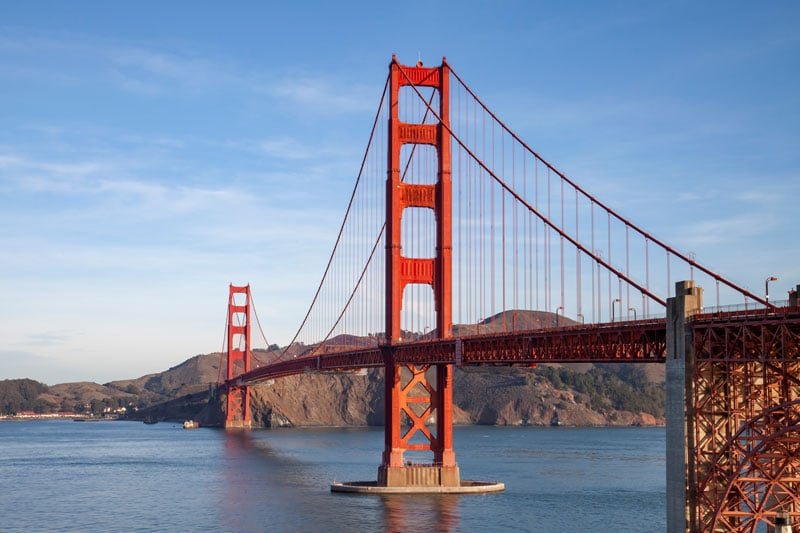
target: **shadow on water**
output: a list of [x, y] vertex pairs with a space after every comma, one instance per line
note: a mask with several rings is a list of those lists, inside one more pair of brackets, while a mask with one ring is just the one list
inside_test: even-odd
[[[220, 518], [225, 527], [240, 531], [258, 531], [273, 520], [279, 524], [283, 522], [279, 513], [274, 510], [281, 508], [286, 495], [285, 491], [275, 489], [286, 480], [285, 470], [291, 467], [281, 460], [273, 450], [254, 440], [249, 431], [226, 431], [222, 434], [224, 447], [220, 472], [222, 479], [222, 488], [218, 496]], [[281, 526], [275, 530], [282, 530]]]
[[375, 499], [357, 500], [344, 503], [330, 495], [328, 473], [319, 457], [309, 456], [308, 460], [295, 458], [296, 449], [286, 447], [286, 436], [293, 438], [292, 433], [250, 432], [224, 432], [224, 448], [222, 473], [223, 487], [219, 495], [219, 514], [225, 530], [238, 531], [269, 531], [274, 532], [293, 531], [385, 531], [381, 523], [379, 502]]
[[224, 488], [219, 497], [221, 519], [226, 526], [241, 531], [317, 531], [321, 529], [369, 531], [459, 531], [459, 495], [359, 495], [337, 494], [330, 493], [327, 469], [322, 469], [315, 459], [297, 460], [279, 447], [275, 448], [268, 443], [269, 436], [258, 432], [225, 432], [222, 475]]
[[503, 494], [471, 495], [355, 495], [330, 492], [330, 483], [339, 480], [373, 480], [378, 473], [374, 450], [381, 447], [384, 435], [378, 430], [326, 429], [322, 428], [219, 433], [218, 464], [214, 493], [222, 531], [348, 531], [371, 532], [394, 531], [566, 531], [579, 524], [587, 531], [618, 533], [661, 529], [665, 528], [664, 437], [663, 429], [581, 429], [569, 430], [482, 428], [458, 428], [462, 470], [475, 479], [499, 479], [507, 483]]

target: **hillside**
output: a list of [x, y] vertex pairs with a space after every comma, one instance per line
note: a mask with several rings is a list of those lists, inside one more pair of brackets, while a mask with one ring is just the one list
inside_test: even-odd
[[[460, 424], [537, 425], [619, 425], [664, 423], [664, 367], [656, 364], [580, 364], [544, 364], [534, 369], [501, 367], [489, 370], [477, 368], [456, 369], [454, 373], [454, 420]], [[195, 356], [163, 372], [101, 385], [87, 382], [60, 384], [45, 389], [35, 398], [39, 409], [102, 412], [111, 408], [127, 407], [127, 416], [134, 419], [162, 419], [201, 418], [205, 424], [219, 424], [222, 420], [219, 397], [207, 402], [215, 392], [220, 373], [220, 352]], [[287, 377], [252, 388], [252, 411], [255, 423], [267, 427], [295, 425], [383, 425], [383, 369], [374, 369], [364, 374], [307, 374]], [[507, 329], [523, 330], [574, 324], [571, 320], [551, 313], [524, 311], [506, 311], [475, 324], [454, 326], [455, 335], [498, 332]], [[340, 344], [359, 347], [374, 344], [374, 338], [348, 337], [335, 340]], [[253, 367], [267, 363], [279, 353], [257, 350], [253, 352]], [[426, 336], [404, 332], [405, 337], [422, 339]], [[294, 347], [300, 354], [309, 347]]]
[[[458, 424], [515, 425], [565, 425], [588, 426], [613, 425], [650, 425], [663, 424], [664, 408], [664, 385], [646, 380], [644, 370], [621, 364], [612, 369], [593, 366], [576, 370], [556, 365], [544, 365], [534, 369], [499, 368], [488, 371], [457, 368], [454, 373], [454, 421]], [[382, 425], [384, 421], [383, 369], [372, 369], [364, 375], [305, 374], [280, 379], [250, 389], [254, 423], [263, 427], [305, 426]], [[218, 405], [203, 413], [203, 423], [218, 424], [222, 422], [222, 413]]]

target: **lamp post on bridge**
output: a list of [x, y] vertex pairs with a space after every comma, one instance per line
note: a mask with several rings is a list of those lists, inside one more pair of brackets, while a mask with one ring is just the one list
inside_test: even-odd
[[769, 283], [773, 281], [777, 281], [779, 279], [778, 278], [774, 276], [770, 276], [766, 278], [765, 285], [765, 300], [768, 304], [769, 302]]
[[633, 311], [634, 319], [635, 322], [637, 319], [637, 312], [635, 308], [633, 307], [629, 307], [628, 309], [629, 311]]
[[621, 298], [616, 298], [612, 300], [611, 305], [612, 303], [611, 310], [611, 316], [612, 322], [615, 322], [615, 311], [616, 303], [620, 302], [620, 316], [621, 314]]
[[563, 318], [564, 306], [559, 306], [556, 310], [557, 323], [557, 327], [559, 327], [563, 325]]

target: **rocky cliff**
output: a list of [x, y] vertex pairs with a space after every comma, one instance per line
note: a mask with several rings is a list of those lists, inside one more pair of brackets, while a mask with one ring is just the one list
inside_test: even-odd
[[[595, 394], [580, 392], [561, 383], [560, 388], [547, 377], [553, 371], [541, 369], [500, 369], [489, 371], [456, 370], [454, 374], [454, 422], [458, 424], [513, 425], [564, 425], [587, 426], [616, 425], [663, 425], [663, 401], [658, 401], [659, 391], [663, 392], [663, 383], [645, 383], [638, 386], [655, 394], [656, 400], [648, 410], [631, 409]], [[315, 426], [383, 425], [384, 393], [382, 370], [372, 370], [364, 375], [345, 374], [341, 375], [311, 374], [293, 376], [251, 388], [251, 402], [254, 424], [264, 427]], [[222, 424], [221, 402], [214, 402], [203, 412], [201, 422], [205, 424]], [[596, 372], [621, 387], [626, 383], [611, 372]], [[584, 375], [588, 373], [561, 367], [557, 370], [563, 375]], [[629, 386], [631, 397], [643, 394]]]

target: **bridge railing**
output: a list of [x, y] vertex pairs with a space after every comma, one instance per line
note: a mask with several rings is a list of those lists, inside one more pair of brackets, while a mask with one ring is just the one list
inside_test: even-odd
[[383, 367], [388, 359], [397, 364], [425, 365], [430, 364], [453, 364], [457, 366], [499, 366], [530, 365], [548, 362], [663, 362], [666, 354], [666, 324], [664, 318], [599, 324], [571, 325], [552, 329], [489, 333], [440, 339], [417, 340], [370, 347], [352, 347], [344, 351], [304, 356], [272, 363], [253, 370], [235, 379], [233, 383], [251, 385], [275, 378], [299, 374], [350, 371], [358, 369]]
[[697, 316], [710, 317], [720, 317], [727, 316], [731, 317], [735, 316], [743, 319], [751, 316], [756, 317], [763, 317], [764, 314], [784, 314], [797, 312], [797, 307], [791, 307], [789, 300], [781, 300], [777, 301], [770, 301], [770, 307], [764, 305], [752, 302], [739, 304], [704, 308], [697, 313]]

